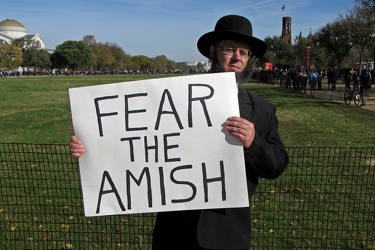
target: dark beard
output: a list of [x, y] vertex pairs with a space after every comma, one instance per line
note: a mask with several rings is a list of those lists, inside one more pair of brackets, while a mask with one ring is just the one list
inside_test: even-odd
[[[253, 64], [254, 66], [253, 60], [250, 60], [248, 63], [247, 67], [241, 72], [235, 72], [236, 81], [238, 86], [249, 81], [252, 75], [253, 71]], [[226, 72], [220, 65], [219, 65], [217, 60], [214, 59], [210, 61], [212, 62], [211, 71], [209, 71], [213, 73]]]

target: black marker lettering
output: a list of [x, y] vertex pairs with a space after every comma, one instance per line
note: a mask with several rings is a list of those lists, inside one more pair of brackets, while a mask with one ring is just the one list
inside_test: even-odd
[[222, 188], [222, 201], [225, 201], [226, 199], [226, 194], [225, 177], [224, 166], [223, 161], [220, 161], [220, 172], [221, 176], [220, 177], [208, 179], [206, 169], [206, 164], [204, 163], [202, 163], [203, 178], [204, 194], [205, 194], [204, 196], [205, 202], [208, 202], [208, 183], [220, 181], [218, 182], [221, 182]]
[[[97, 214], [100, 213], [100, 208], [102, 196], [105, 194], [114, 193], [116, 197], [120, 207], [122, 211], [126, 211], [126, 210], [121, 200], [121, 198], [113, 182], [111, 177], [107, 171], [104, 171], [103, 173], [101, 185], [100, 189], [99, 194], [96, 212]], [[103, 190], [104, 188], [104, 186], [106, 179], [111, 187], [111, 189], [107, 190]]]
[[117, 112], [103, 113], [100, 112], [99, 103], [99, 101], [101, 101], [109, 99], [113, 99], [118, 98], [118, 95], [114, 95], [112, 96], [108, 96], [96, 98], [94, 100], [96, 111], [98, 125], [100, 138], [101, 136], [102, 138], [103, 134], [102, 117], [118, 115], [118, 113]]
[[[205, 101], [206, 99], [210, 99], [213, 95], [214, 94], [214, 90], [212, 86], [205, 84], [189, 84], [188, 87], [188, 113], [188, 125], [189, 127], [193, 127], [192, 109], [192, 105], [193, 101], [199, 101], [201, 104], [206, 118], [207, 124], [210, 128], [212, 125], [207, 108]], [[207, 96], [197, 97], [192, 97], [193, 87], [205, 87], [209, 88], [210, 92], [211, 93]]]

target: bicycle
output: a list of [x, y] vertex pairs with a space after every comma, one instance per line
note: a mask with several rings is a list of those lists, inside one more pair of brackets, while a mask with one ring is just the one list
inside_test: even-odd
[[363, 97], [361, 93], [357, 90], [353, 90], [355, 89], [351, 90], [346, 90], [344, 94], [344, 100], [345, 104], [350, 105], [352, 99], [354, 102], [355, 106], [359, 107], [362, 106], [363, 102]]

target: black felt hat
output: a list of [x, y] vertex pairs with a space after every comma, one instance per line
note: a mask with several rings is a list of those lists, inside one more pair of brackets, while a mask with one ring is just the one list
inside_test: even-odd
[[200, 37], [197, 43], [197, 47], [201, 54], [208, 58], [211, 58], [210, 51], [210, 46], [217, 42], [221, 40], [237, 40], [245, 43], [249, 45], [252, 53], [258, 57], [262, 56], [267, 50], [267, 46], [265, 42], [257, 38], [252, 36], [252, 26], [250, 21], [246, 18], [242, 16], [234, 15], [228, 15], [219, 19], [216, 24], [214, 31], [209, 32], [205, 34]]

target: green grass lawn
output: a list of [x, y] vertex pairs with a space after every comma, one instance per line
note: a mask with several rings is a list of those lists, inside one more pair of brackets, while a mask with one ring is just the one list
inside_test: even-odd
[[279, 121], [279, 131], [286, 146], [297, 146], [322, 147], [332, 146], [339, 147], [353, 146], [354, 147], [373, 147], [375, 144], [375, 112], [354, 107], [353, 105], [349, 106], [341, 103], [315, 98], [309, 95], [300, 95], [299, 92], [293, 92], [289, 89], [281, 88], [270, 85], [250, 83], [245, 86], [265, 98], [277, 106], [277, 114]]
[[[43, 143], [68, 143], [69, 139], [73, 132], [69, 102], [68, 89], [76, 87], [163, 77], [169, 77], [174, 75], [102, 75], [98, 76], [25, 77], [0, 79], [0, 118], [0, 142]], [[289, 90], [271, 85], [255, 82], [244, 84], [244, 87], [258, 94], [276, 105], [279, 122], [279, 131], [286, 146], [375, 146], [375, 117], [374, 112], [316, 98], [306, 95], [302, 96]]]
[[[262, 180], [253, 201], [252, 208], [254, 247], [260, 249], [372, 249], [374, 238], [374, 200], [373, 190], [374, 182], [373, 153], [359, 151], [343, 156], [339, 153], [348, 147], [375, 147], [375, 112], [292, 92], [286, 89], [263, 83], [251, 82], [243, 86], [277, 105], [279, 131], [292, 159], [285, 173], [276, 180]], [[108, 249], [145, 249], [143, 245], [149, 245], [154, 216], [113, 216], [94, 218], [84, 218], [82, 208], [82, 201], [77, 163], [69, 154], [68, 147], [57, 145], [46, 145], [47, 151], [39, 149], [38, 145], [18, 145], [2, 155], [4, 159], [0, 176], [0, 201], [0, 249], [79, 249], [79, 244], [92, 246], [84, 249], [105, 249], [104, 244], [112, 244]], [[95, 76], [25, 77], [0, 79], [0, 143], [67, 144], [73, 132], [68, 93], [69, 88], [160, 77], [169, 77], [174, 75], [105, 75]], [[18, 147], [25, 148], [25, 153], [19, 153]], [[140, 247], [127, 246], [131, 242]], [[323, 147], [324, 152], [313, 147]]]
[[0, 94], [2, 97], [0, 101], [1, 118], [0, 125], [0, 142], [43, 143], [67, 143], [73, 132], [70, 109], [68, 89], [76, 87], [118, 82], [137, 80], [150, 78], [161, 77], [161, 75], [107, 75], [103, 76], [71, 76], [49, 77], [31, 77], [11, 78], [1, 79], [0, 84]]

